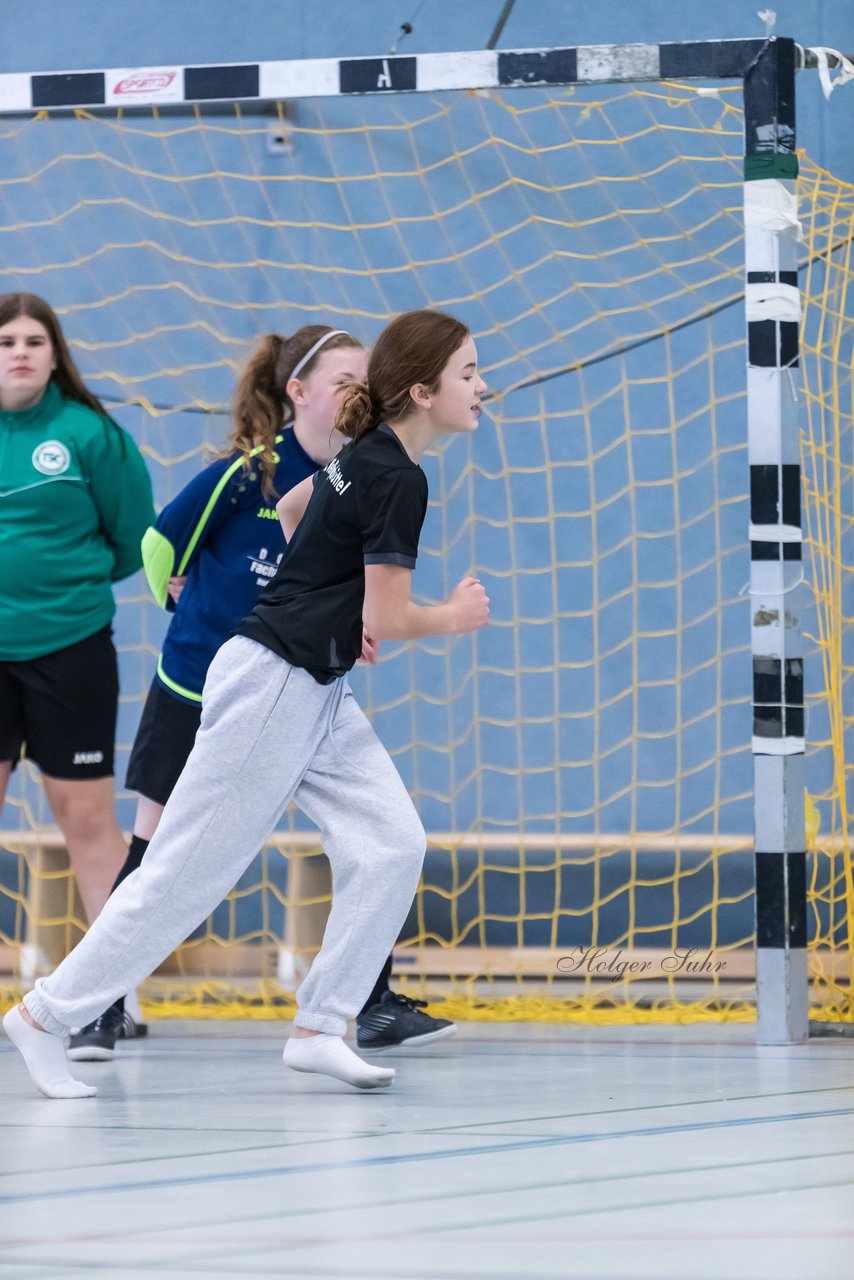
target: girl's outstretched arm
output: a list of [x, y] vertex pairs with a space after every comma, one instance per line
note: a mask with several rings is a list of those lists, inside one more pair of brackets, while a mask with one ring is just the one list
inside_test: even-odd
[[418, 606], [411, 601], [411, 570], [400, 565], [382, 563], [365, 565], [365, 595], [363, 609], [364, 628], [374, 641], [415, 639], [429, 636], [467, 632], [485, 627], [489, 616], [489, 600], [481, 583], [476, 578], [466, 577], [457, 586], [444, 604], [436, 606]]

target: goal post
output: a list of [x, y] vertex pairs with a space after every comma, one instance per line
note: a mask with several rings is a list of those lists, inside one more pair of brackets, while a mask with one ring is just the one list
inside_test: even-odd
[[[117, 112], [132, 124], [136, 113], [206, 109], [233, 102], [238, 113], [269, 104], [316, 98], [345, 100], [377, 95], [462, 93], [700, 81], [726, 81], [743, 86], [744, 122], [743, 217], [747, 377], [739, 393], [746, 397], [748, 471], [744, 476], [744, 493], [749, 495], [750, 584], [750, 640], [752, 663], [752, 731], [756, 955], [758, 1038], [762, 1043], [797, 1043], [808, 1035], [807, 896], [807, 844], [805, 817], [804, 641], [801, 634], [803, 562], [802, 558], [800, 425], [797, 388], [799, 303], [796, 180], [795, 73], [806, 57], [794, 40], [770, 36], [758, 39], [497, 51], [493, 50], [404, 56], [264, 62], [216, 66], [169, 66], [60, 73], [0, 75], [0, 116]], [[587, 360], [565, 360], [555, 345], [565, 335], [548, 329], [526, 349], [529, 367], [544, 350], [542, 371], [504, 388], [527, 396], [545, 422], [549, 413], [542, 386], [573, 368], [592, 370], [587, 398], [592, 404], [604, 394], [593, 367], [604, 358], [594, 344]], [[492, 843], [476, 832], [471, 840], [445, 832], [447, 843], [475, 859], [468, 871], [455, 865], [447, 883], [435, 885], [435, 896], [451, 898], [455, 937], [465, 938], [469, 929], [456, 918], [457, 905], [467, 891], [469, 870], [482, 898], [484, 881], [499, 870], [484, 853], [514, 839], [511, 831], [497, 830]], [[585, 838], [561, 830], [559, 802], [551, 828], [531, 801], [539, 825], [518, 840], [522, 868], [529, 855], [532, 881], [553, 875], [557, 896], [563, 867], [536, 863], [537, 855], [583, 846]], [[638, 835], [632, 818], [632, 833], [624, 843], [635, 875], [638, 850], [661, 848], [672, 850], [676, 864], [696, 839], [696, 848], [744, 850], [744, 838], [724, 833], [649, 836]], [[501, 441], [480, 474], [470, 465], [459, 483], [449, 479], [446, 486], [453, 507], [465, 489], [473, 505], [489, 467], [509, 466]], [[461, 741], [460, 779], [449, 769], [461, 791], [467, 786], [471, 749], [468, 730], [447, 713], [448, 741]], [[248, 288], [225, 305], [241, 313], [240, 338], [252, 333], [256, 303]], [[418, 679], [442, 669], [450, 683], [460, 683], [460, 671], [446, 655], [426, 653]], [[465, 568], [466, 546], [477, 541], [469, 526], [449, 526], [446, 539]], [[644, 308], [646, 276], [638, 273], [628, 297], [602, 315]], [[342, 287], [339, 314], [375, 318], [383, 309], [350, 297]], [[203, 267], [194, 257], [190, 267], [196, 274], [183, 291], [194, 304], [210, 295]], [[279, 229], [265, 206], [260, 215], [237, 198], [233, 202], [233, 223], [245, 218]], [[618, 895], [593, 866], [594, 902], [607, 906]], [[620, 337], [612, 349], [619, 352], [649, 341], [649, 327], [638, 323], [631, 343]], [[472, 307], [489, 294], [492, 282], [483, 274], [469, 284]], [[550, 577], [554, 608], [572, 614], [559, 594], [562, 566], [558, 561]], [[170, 261], [191, 261], [178, 232], [165, 245]], [[151, 165], [126, 157], [112, 164], [139, 173], [144, 184], [151, 179]], [[334, 242], [317, 257], [318, 268], [328, 279], [335, 271]], [[339, 218], [325, 220], [339, 234], [358, 206], [343, 199]], [[495, 716], [479, 733], [512, 731], [512, 716]], [[596, 824], [591, 863], [610, 844]], [[407, 297], [406, 287], [394, 281], [381, 305]], [[407, 193], [406, 215], [416, 220], [421, 193]], [[603, 286], [596, 276], [596, 246], [589, 252], [592, 291]], [[505, 230], [499, 226], [486, 248], [499, 255]], [[629, 391], [643, 393], [643, 377], [622, 388], [630, 417]], [[559, 941], [556, 907], [547, 940], [553, 952]], [[521, 887], [519, 914], [539, 915]], [[157, 215], [170, 229], [180, 221], [171, 206]], [[483, 686], [498, 687], [495, 661], [482, 677]], [[387, 270], [382, 262], [366, 260], [360, 276]], [[546, 674], [559, 701], [563, 686], [558, 671]], [[689, 322], [682, 317], [657, 332], [667, 337]], [[744, 418], [740, 399], [735, 395], [724, 411]], [[560, 458], [568, 480], [577, 460], [568, 452]], [[299, 254], [309, 233], [300, 225], [293, 245]], [[491, 790], [477, 782], [487, 799], [500, 796], [500, 777]], [[512, 545], [513, 508], [507, 504], [507, 544]], [[548, 284], [548, 256], [545, 252], [537, 280]], [[219, 413], [218, 430], [223, 424], [223, 409], [212, 395], [205, 403]], [[596, 690], [596, 707], [610, 708], [606, 691]], [[211, 163], [214, 178], [224, 180], [226, 163]], [[431, 939], [431, 928], [419, 917], [418, 937]], [[598, 451], [591, 445], [588, 462], [592, 474], [597, 470]], [[529, 459], [522, 455], [513, 461], [523, 479]], [[125, 358], [123, 385], [133, 387], [134, 377]], [[287, 140], [288, 113], [281, 109], [282, 139]], [[283, 264], [296, 280], [300, 260]], [[219, 360], [231, 377], [236, 359]], [[533, 665], [529, 674], [531, 684], [544, 673]], [[678, 900], [677, 872], [668, 888]], [[78, 260], [87, 263], [93, 251], [90, 244]], [[405, 699], [406, 690], [396, 686], [393, 698]], [[160, 401], [151, 401], [146, 408], [160, 413]], [[170, 181], [181, 181], [178, 161]], [[312, 298], [311, 306], [319, 319], [325, 318]], [[539, 573], [537, 566], [523, 565], [523, 572]], [[478, 210], [481, 196], [476, 192], [471, 205]], [[606, 242], [606, 253], [623, 252]], [[638, 218], [656, 212], [641, 207]], [[444, 457], [436, 463], [444, 479]], [[579, 203], [584, 199], [583, 183], [578, 186]], [[97, 147], [83, 157], [91, 162]], [[589, 559], [596, 558], [595, 537]], [[486, 914], [481, 900], [478, 919]], [[580, 322], [573, 335], [585, 330]]]
[[793, 40], [764, 41], [744, 70], [745, 136], [745, 246], [748, 359], [747, 381], [748, 451], [750, 469], [751, 633], [753, 664], [753, 728], [757, 977], [757, 1036], [760, 1043], [797, 1043], [808, 1037], [808, 982], [806, 948], [806, 840], [804, 810], [804, 656], [801, 632], [802, 532], [799, 422], [793, 370], [798, 367], [800, 304], [798, 289], [795, 94], [796, 50]]

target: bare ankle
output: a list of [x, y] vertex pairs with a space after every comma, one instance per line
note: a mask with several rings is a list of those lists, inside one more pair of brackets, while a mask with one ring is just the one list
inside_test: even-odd
[[317, 1036], [323, 1033], [297, 1026], [296, 1025], [291, 1032], [291, 1038], [301, 1038]]
[[24, 1021], [31, 1027], [40, 1031], [45, 1031], [44, 1027], [33, 1019], [25, 1005], [21, 1004], [18, 1007], [20, 1014]]

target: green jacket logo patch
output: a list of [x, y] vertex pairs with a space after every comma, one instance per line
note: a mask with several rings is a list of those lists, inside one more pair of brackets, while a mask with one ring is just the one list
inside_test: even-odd
[[48, 440], [37, 446], [32, 455], [32, 464], [40, 472], [48, 476], [59, 476], [69, 469], [71, 459], [69, 451], [63, 443], [55, 440]]

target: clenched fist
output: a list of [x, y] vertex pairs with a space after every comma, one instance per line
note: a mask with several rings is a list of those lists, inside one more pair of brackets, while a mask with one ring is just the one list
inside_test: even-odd
[[474, 577], [466, 577], [458, 584], [449, 597], [448, 604], [452, 609], [455, 623], [454, 630], [461, 633], [480, 629], [487, 624], [489, 617], [489, 599], [481, 582]]

